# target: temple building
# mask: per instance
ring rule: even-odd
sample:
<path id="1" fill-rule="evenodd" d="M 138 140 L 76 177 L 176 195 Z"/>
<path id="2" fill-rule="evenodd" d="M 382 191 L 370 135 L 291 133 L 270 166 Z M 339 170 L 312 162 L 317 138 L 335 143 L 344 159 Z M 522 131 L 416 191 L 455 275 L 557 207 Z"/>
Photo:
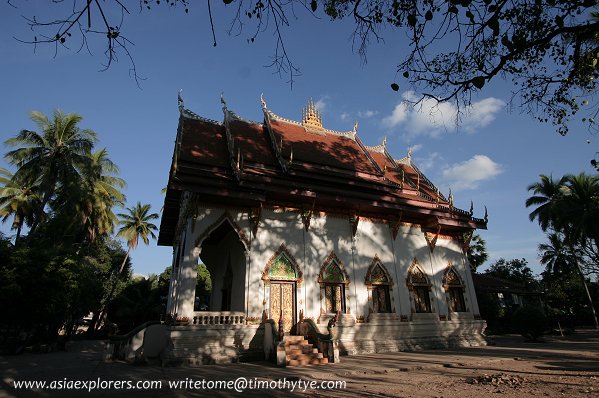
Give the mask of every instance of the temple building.
<path id="1" fill-rule="evenodd" d="M 262 98 L 263 122 L 248 121 L 231 111 L 223 99 L 223 122 L 206 119 L 185 108 L 179 97 L 180 115 L 160 230 L 158 245 L 173 246 L 173 268 L 167 312 L 179 321 L 171 330 L 176 356 L 203 361 L 270 350 L 265 324 L 273 324 L 285 334 L 294 333 L 299 322 L 309 320 L 324 334 L 332 317 L 336 319 L 335 338 L 341 354 L 394 351 L 424 347 L 485 344 L 482 334 L 486 323 L 481 320 L 466 253 L 474 229 L 486 229 L 487 218 L 473 218 L 472 205 L 469 212 L 455 207 L 451 192 L 446 198 L 413 162 L 410 149 L 402 159 L 389 154 L 385 140 L 377 146 L 366 146 L 359 137 L 357 123 L 351 131 L 342 132 L 325 129 L 320 113 L 310 100 L 298 122 L 274 114 Z M 211 275 L 212 291 L 207 301 L 196 298 L 196 266 L 204 263 Z"/>

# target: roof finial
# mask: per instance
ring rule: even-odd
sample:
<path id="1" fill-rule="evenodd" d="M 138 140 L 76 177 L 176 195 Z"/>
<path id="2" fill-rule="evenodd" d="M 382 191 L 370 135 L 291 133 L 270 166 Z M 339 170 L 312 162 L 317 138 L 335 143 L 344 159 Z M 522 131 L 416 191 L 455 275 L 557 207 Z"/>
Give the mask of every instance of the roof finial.
<path id="1" fill-rule="evenodd" d="M 221 102 L 223 105 L 223 111 L 226 111 L 227 110 L 227 106 L 226 102 L 224 98 L 224 92 L 221 92 Z"/>
<path id="2" fill-rule="evenodd" d="M 322 117 L 312 99 L 310 99 L 303 112 L 302 124 L 306 127 L 310 127 L 318 129 L 322 129 Z"/>
<path id="3" fill-rule="evenodd" d="M 354 134 L 355 133 L 357 133 L 358 127 L 358 121 L 355 121 L 353 129 Z"/>
<path id="4" fill-rule="evenodd" d="M 386 148 L 387 138 L 386 134 L 385 136 L 384 134 L 383 143 L 382 141 L 382 146 Z"/>
<path id="5" fill-rule="evenodd" d="M 452 191 L 450 186 L 449 190 L 449 194 L 448 198 L 449 204 L 450 207 L 454 207 L 454 199 Z"/>
<path id="6" fill-rule="evenodd" d="M 412 152 L 412 147 L 410 146 L 408 146 L 408 151 L 407 156 L 409 160 L 411 160 Z"/>
<path id="7" fill-rule="evenodd" d="M 267 105 L 263 97 L 263 93 L 261 93 L 260 98 L 260 99 L 262 106 L 263 110 L 266 110 L 267 109 Z"/>
<path id="8" fill-rule="evenodd" d="M 470 210 L 469 211 L 469 215 L 472 216 L 473 214 L 473 201 L 471 200 Z"/>
<path id="9" fill-rule="evenodd" d="M 178 92 L 178 107 L 180 112 L 182 112 L 184 108 L 184 102 L 181 93 L 182 93 L 182 89 L 181 88 Z"/>
<path id="10" fill-rule="evenodd" d="M 486 205 L 485 208 L 485 212 L 484 219 L 485 223 L 488 222 L 488 213 Z"/>

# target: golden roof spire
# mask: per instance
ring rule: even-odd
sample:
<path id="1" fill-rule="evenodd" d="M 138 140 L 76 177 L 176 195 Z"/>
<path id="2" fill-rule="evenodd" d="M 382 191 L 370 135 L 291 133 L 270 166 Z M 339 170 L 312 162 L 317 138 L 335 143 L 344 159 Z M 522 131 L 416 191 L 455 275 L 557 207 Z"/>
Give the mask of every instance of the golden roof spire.
<path id="1" fill-rule="evenodd" d="M 302 124 L 306 127 L 310 127 L 320 129 L 322 129 L 322 118 L 321 114 L 318 110 L 312 99 L 310 99 L 308 103 L 304 109 L 302 113 Z"/>

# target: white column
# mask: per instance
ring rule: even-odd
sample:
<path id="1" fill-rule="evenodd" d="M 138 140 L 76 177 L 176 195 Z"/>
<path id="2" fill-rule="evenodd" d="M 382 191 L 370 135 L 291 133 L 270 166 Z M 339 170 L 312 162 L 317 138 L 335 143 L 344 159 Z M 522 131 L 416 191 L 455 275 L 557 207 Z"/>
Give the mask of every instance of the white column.
<path id="1" fill-rule="evenodd" d="M 183 241 L 183 254 L 180 263 L 180 277 L 177 289 L 177 317 L 188 317 L 190 320 L 193 316 L 195 296 L 195 292 L 197 276 L 197 272 L 196 268 L 199 250 L 194 247 L 193 236 L 191 232 L 191 228 L 189 223 L 187 223 Z"/>

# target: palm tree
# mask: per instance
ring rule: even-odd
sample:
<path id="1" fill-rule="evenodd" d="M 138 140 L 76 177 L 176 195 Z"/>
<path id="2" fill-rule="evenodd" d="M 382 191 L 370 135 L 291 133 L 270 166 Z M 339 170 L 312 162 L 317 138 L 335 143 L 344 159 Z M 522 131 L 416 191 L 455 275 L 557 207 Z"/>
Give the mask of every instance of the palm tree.
<path id="1" fill-rule="evenodd" d="M 140 237 L 144 243 L 148 246 L 150 238 L 157 239 L 154 231 L 158 230 L 157 226 L 149 221 L 160 218 L 157 213 L 150 213 L 151 205 L 138 202 L 135 206 L 127 209 L 128 213 L 121 213 L 117 215 L 122 218 L 118 222 L 122 226 L 116 235 L 127 240 L 128 250 L 118 272 L 112 276 L 113 281 L 110 292 L 104 301 L 92 320 L 89 328 L 90 334 L 94 331 L 99 319 L 101 323 L 105 315 L 107 305 L 112 301 L 118 283 L 118 279 L 124 268 L 131 250 L 134 250 L 138 245 Z"/>
<path id="2" fill-rule="evenodd" d="M 567 244 L 562 234 L 553 232 L 547 235 L 548 243 L 543 243 L 538 245 L 541 263 L 546 266 L 546 271 L 551 274 L 560 274 L 569 272 L 572 264 L 573 264 L 577 261 L 577 257 L 573 247 Z"/>
<path id="3" fill-rule="evenodd" d="M 133 208 L 127 208 L 129 214 L 121 213 L 117 215 L 122 218 L 118 223 L 123 226 L 118 231 L 117 235 L 127 240 L 128 248 L 127 254 L 120 268 L 119 273 L 121 273 L 131 250 L 134 250 L 138 245 L 140 237 L 143 241 L 148 246 L 150 237 L 153 239 L 157 238 L 153 231 L 157 231 L 158 229 L 150 220 L 158 219 L 159 215 L 156 213 L 149 213 L 151 208 L 150 204 L 146 204 L 142 205 L 139 201 Z"/>
<path id="4" fill-rule="evenodd" d="M 538 248 L 541 256 L 541 263 L 546 266 L 546 271 L 551 274 L 567 274 L 574 270 L 580 275 L 587 297 L 592 314 L 595 328 L 599 328 L 599 322 L 594 307 L 592 298 L 587 284 L 586 279 L 580 266 L 581 259 L 581 255 L 576 247 L 568 243 L 565 236 L 559 233 L 552 233 L 548 235 L 548 243 L 539 244 Z"/>
<path id="5" fill-rule="evenodd" d="M 11 181 L 13 174 L 8 170 L 4 168 L 0 168 L 0 184 L 5 185 Z"/>
<path id="6" fill-rule="evenodd" d="M 471 239 L 467 252 L 467 257 L 471 267 L 472 271 L 476 271 L 478 267 L 484 263 L 488 258 L 488 254 L 486 250 L 486 241 L 478 234 L 474 234 Z"/>
<path id="7" fill-rule="evenodd" d="M 40 195 L 42 196 L 39 206 L 35 213 L 36 217 L 30 230 L 34 231 L 46 206 L 60 185 L 68 185 L 68 182 L 79 178 L 83 169 L 89 165 L 91 149 L 96 141 L 96 134 L 90 129 L 80 129 L 77 125 L 83 118 L 75 113 L 66 114 L 61 111 L 55 110 L 52 121 L 41 112 L 33 111 L 30 116 L 31 120 L 39 126 L 41 133 L 28 130 L 21 130 L 16 137 L 6 140 L 5 144 L 18 148 L 7 153 L 4 157 L 11 163 L 18 167 L 16 174 L 25 178 L 39 178 Z"/>
<path id="8" fill-rule="evenodd" d="M 599 176 L 582 173 L 578 175 L 568 175 L 564 177 L 566 182 L 562 190 L 562 198 L 559 210 L 561 220 L 557 226 L 563 229 L 567 234 L 569 240 L 576 241 L 592 240 L 596 247 L 599 243 Z"/>
<path id="9" fill-rule="evenodd" d="M 552 176 L 540 175 L 541 181 L 533 183 L 527 187 L 527 191 L 533 191 L 534 195 L 528 198 L 525 203 L 526 207 L 537 206 L 529 215 L 529 219 L 533 221 L 537 219 L 542 230 L 545 231 L 555 222 L 556 212 L 556 203 L 559 199 L 562 192 L 566 177 L 562 177 L 559 181 L 555 181 Z"/>
<path id="10" fill-rule="evenodd" d="M 13 218 L 11 229 L 16 230 L 15 244 L 18 243 L 23 225 L 26 223 L 30 225 L 32 221 L 34 211 L 39 207 L 40 199 L 35 182 L 29 181 L 23 176 L 14 175 L 9 171 L 5 169 L 0 169 L 0 182 L 4 183 L 4 186 L 0 188 L 0 214 L 3 224 L 12 214 Z"/>
<path id="11" fill-rule="evenodd" d="M 118 220 L 112 209 L 116 206 L 123 206 L 126 197 L 120 190 L 126 187 L 125 181 L 115 175 L 119 172 L 118 168 L 108 157 L 108 152 L 105 148 L 91 154 L 89 167 L 82 170 L 81 180 L 70 181 L 68 185 L 61 186 L 57 193 L 56 197 L 51 206 L 60 214 L 66 215 L 66 218 L 73 218 L 73 222 L 83 231 L 90 242 L 94 241 L 98 235 L 107 235 L 112 233 Z M 71 216 L 75 214 L 75 219 Z"/>

